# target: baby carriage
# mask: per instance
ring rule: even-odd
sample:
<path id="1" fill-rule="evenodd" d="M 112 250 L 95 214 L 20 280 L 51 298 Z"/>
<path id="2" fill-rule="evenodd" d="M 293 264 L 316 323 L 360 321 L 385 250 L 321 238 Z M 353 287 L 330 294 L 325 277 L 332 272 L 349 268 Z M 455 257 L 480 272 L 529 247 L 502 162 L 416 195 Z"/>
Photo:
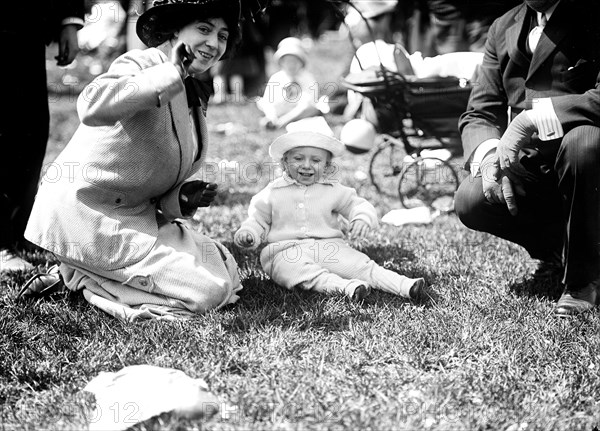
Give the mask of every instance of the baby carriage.
<path id="1" fill-rule="evenodd" d="M 399 197 L 402 207 L 428 206 L 449 211 L 452 207 L 454 194 L 460 182 L 461 165 L 457 159 L 452 159 L 447 156 L 459 152 L 460 138 L 457 126 L 459 117 L 465 111 L 471 89 L 468 80 L 451 77 L 416 78 L 382 68 L 370 69 L 346 76 L 342 82 L 345 87 L 362 95 L 370 100 L 379 118 L 386 117 L 380 123 L 375 146 L 369 165 L 369 175 L 372 183 L 379 193 Z"/>
<path id="2" fill-rule="evenodd" d="M 386 195 L 399 197 L 402 207 L 409 208 L 423 205 L 447 211 L 453 209 L 453 196 L 459 185 L 462 170 L 460 160 L 451 157 L 462 153 L 458 128 L 458 119 L 466 109 L 471 89 L 470 80 L 441 73 L 418 79 L 413 72 L 407 52 L 398 44 L 393 50 L 393 62 L 397 71 L 391 70 L 389 57 L 382 61 L 377 48 L 378 43 L 366 19 L 357 7 L 350 2 L 344 2 L 359 12 L 371 34 L 379 64 L 374 68 L 369 68 L 348 75 L 341 81 L 344 87 L 359 94 L 372 105 L 377 125 L 375 145 L 369 165 L 369 176 L 377 191 Z"/>

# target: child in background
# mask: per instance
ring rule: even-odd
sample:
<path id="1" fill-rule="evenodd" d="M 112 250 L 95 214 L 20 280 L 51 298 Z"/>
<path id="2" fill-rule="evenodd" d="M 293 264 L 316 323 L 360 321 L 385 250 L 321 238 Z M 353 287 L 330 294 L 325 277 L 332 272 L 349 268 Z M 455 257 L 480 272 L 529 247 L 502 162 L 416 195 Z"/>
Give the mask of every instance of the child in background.
<path id="1" fill-rule="evenodd" d="M 257 106 L 265 115 L 260 124 L 271 129 L 283 128 L 292 122 L 302 119 L 321 115 L 321 111 L 317 107 L 319 90 L 319 86 L 315 78 L 306 70 L 307 56 L 300 40 L 294 37 L 289 37 L 284 39 L 279 43 L 278 48 L 274 55 L 274 59 L 281 69 L 272 75 L 267 83 L 263 97 L 257 101 Z"/>
<path id="2" fill-rule="evenodd" d="M 331 135 L 309 131 L 296 131 L 280 136 L 270 146 L 269 153 L 274 160 L 280 160 L 284 173 L 252 198 L 248 212 L 249 217 L 235 234 L 234 242 L 238 247 L 255 249 L 262 243 L 267 243 L 260 255 L 262 268 L 276 283 L 290 289 L 295 287 L 322 292 L 341 292 L 355 300 L 361 300 L 368 295 L 372 287 L 407 298 L 417 298 L 425 285 L 424 278 L 411 279 L 383 268 L 364 254 L 352 248 L 345 242 L 338 221 L 338 214 L 350 221 L 350 236 L 362 239 L 378 222 L 375 208 L 363 198 L 359 197 L 354 189 L 341 184 L 331 175 L 333 171 L 332 158 L 340 155 L 344 148 L 343 144 Z"/>

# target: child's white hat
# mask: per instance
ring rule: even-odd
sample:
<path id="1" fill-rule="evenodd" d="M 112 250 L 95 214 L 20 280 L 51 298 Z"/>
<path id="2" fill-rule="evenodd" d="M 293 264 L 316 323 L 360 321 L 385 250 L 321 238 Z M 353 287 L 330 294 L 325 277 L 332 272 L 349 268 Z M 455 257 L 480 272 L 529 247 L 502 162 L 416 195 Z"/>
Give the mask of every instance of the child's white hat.
<path id="1" fill-rule="evenodd" d="M 274 54 L 274 60 L 278 63 L 281 58 L 285 55 L 293 55 L 299 58 L 305 66 L 307 63 L 307 56 L 306 52 L 303 47 L 300 39 L 293 37 L 288 37 L 283 39 L 279 42 L 277 50 Z"/>
<path id="2" fill-rule="evenodd" d="M 315 147 L 329 151 L 335 157 L 341 155 L 345 147 L 343 143 L 331 135 L 326 135 L 322 133 L 311 131 L 293 131 L 280 136 L 273 141 L 269 148 L 269 155 L 275 160 L 281 160 L 286 152 L 294 148 L 304 146 Z"/>

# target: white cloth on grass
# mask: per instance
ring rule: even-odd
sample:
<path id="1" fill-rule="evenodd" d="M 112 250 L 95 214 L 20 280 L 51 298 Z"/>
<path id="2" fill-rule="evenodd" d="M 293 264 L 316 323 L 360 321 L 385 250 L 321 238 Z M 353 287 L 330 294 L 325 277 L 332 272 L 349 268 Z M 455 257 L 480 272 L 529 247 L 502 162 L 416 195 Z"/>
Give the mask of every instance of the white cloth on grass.
<path id="1" fill-rule="evenodd" d="M 177 415 L 188 418 L 194 418 L 211 416 L 220 411 L 221 405 L 217 397 L 210 392 L 206 383 L 201 379 L 194 379 L 179 370 L 146 365 L 127 366 L 117 372 L 102 372 L 85 386 L 84 390 L 95 395 L 95 407 L 87 416 L 90 431 L 113 431 L 124 430 L 134 425 L 166 412 L 173 412 Z"/>

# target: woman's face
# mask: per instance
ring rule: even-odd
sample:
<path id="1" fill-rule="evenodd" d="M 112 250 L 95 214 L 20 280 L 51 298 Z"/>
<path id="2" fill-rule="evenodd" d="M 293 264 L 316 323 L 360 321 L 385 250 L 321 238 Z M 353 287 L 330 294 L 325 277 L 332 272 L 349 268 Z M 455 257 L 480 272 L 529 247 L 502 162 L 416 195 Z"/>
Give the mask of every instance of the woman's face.
<path id="1" fill-rule="evenodd" d="M 217 63 L 226 51 L 229 34 L 227 25 L 222 18 L 208 18 L 210 19 L 196 21 L 185 26 L 176 35 L 177 41 L 183 41 L 189 48 L 195 57 L 189 69 L 189 73 L 200 73 L 204 72 Z"/>
<path id="2" fill-rule="evenodd" d="M 290 150 L 284 155 L 284 167 L 288 175 L 299 183 L 305 185 L 311 185 L 321 180 L 325 175 L 331 156 L 329 152 L 320 148 L 306 146 L 304 147 L 297 147 Z"/>

